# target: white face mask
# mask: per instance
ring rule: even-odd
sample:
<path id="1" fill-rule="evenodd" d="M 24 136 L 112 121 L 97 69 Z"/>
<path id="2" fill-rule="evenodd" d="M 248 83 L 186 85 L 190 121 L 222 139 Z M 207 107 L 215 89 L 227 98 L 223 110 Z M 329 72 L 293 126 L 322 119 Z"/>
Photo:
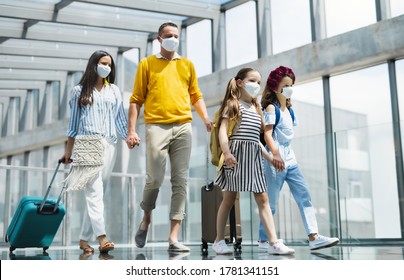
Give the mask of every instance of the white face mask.
<path id="1" fill-rule="evenodd" d="M 245 82 L 245 89 L 249 95 L 253 98 L 254 98 L 259 94 L 260 90 L 260 85 L 258 83 L 254 82 Z"/>
<path id="2" fill-rule="evenodd" d="M 292 87 L 285 87 L 283 88 L 281 93 L 288 99 L 291 98 L 292 94 L 293 94 L 293 90 Z"/>
<path id="3" fill-rule="evenodd" d="M 106 78 L 110 73 L 111 72 L 111 68 L 110 67 L 106 65 L 98 64 L 97 67 L 97 71 L 98 75 L 102 78 Z"/>
<path id="4" fill-rule="evenodd" d="M 177 50 L 179 45 L 179 41 L 178 38 L 172 37 L 163 39 L 162 40 L 161 46 L 166 50 L 170 52 L 173 52 Z"/>

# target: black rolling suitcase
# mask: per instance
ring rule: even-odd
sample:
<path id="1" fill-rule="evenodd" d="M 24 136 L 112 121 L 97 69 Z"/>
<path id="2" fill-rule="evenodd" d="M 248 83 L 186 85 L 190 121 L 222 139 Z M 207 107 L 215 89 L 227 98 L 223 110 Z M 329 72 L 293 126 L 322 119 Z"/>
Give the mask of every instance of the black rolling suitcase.
<path id="1" fill-rule="evenodd" d="M 202 254 L 208 254 L 208 243 L 214 243 L 216 236 L 216 226 L 217 214 L 222 198 L 222 192 L 221 188 L 210 183 L 210 184 L 201 188 L 201 201 L 202 209 L 201 207 L 202 225 L 202 241 L 201 248 Z M 235 204 L 231 209 L 225 230 L 225 242 L 233 245 L 236 252 L 241 252 L 241 247 L 242 239 L 240 219 L 240 212 L 239 197 L 238 195 Z"/>
<path id="2" fill-rule="evenodd" d="M 44 197 L 26 196 L 21 199 L 8 228 L 6 233 L 5 240 L 11 245 L 9 250 L 11 254 L 16 248 L 27 248 L 31 247 L 36 248 L 43 248 L 44 253 L 50 247 L 66 212 L 64 205 L 60 202 L 64 189 L 62 189 L 57 199 L 48 199 L 48 197 L 51 187 L 61 163 L 60 159 Z"/>

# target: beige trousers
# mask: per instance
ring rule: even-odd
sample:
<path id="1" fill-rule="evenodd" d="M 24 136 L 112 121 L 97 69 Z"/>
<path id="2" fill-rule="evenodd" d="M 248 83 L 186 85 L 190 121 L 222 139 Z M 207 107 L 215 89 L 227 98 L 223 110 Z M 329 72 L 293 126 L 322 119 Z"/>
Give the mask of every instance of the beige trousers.
<path id="1" fill-rule="evenodd" d="M 146 183 L 143 194 L 143 200 L 141 203 L 141 207 L 144 211 L 149 212 L 155 208 L 159 190 L 165 177 L 167 155 L 170 161 L 171 173 L 171 183 L 172 191 L 170 211 L 169 216 L 170 220 L 183 220 L 185 216 L 185 207 L 187 192 L 189 165 L 192 143 L 192 127 L 190 122 L 183 124 L 146 124 L 146 156 L 147 174 Z"/>

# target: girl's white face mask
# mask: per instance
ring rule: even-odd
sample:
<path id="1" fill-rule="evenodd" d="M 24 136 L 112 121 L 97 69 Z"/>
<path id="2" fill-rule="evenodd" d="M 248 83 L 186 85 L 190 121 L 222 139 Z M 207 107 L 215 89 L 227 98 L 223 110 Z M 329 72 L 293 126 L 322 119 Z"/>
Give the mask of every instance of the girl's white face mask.
<path id="1" fill-rule="evenodd" d="M 288 99 L 291 98 L 292 94 L 293 94 L 293 90 L 292 87 L 285 87 L 283 88 L 281 93 Z"/>
<path id="2" fill-rule="evenodd" d="M 260 85 L 258 83 L 254 82 L 245 82 L 245 89 L 248 94 L 253 98 L 254 98 L 259 94 L 260 90 Z"/>
<path id="3" fill-rule="evenodd" d="M 102 78 L 106 78 L 110 73 L 111 72 L 111 68 L 110 67 L 106 65 L 98 64 L 97 67 L 97 71 L 98 75 Z"/>
<path id="4" fill-rule="evenodd" d="M 173 52 L 177 50 L 179 45 L 179 41 L 178 38 L 172 37 L 168 38 L 162 39 L 161 46 L 166 50 L 170 52 Z"/>

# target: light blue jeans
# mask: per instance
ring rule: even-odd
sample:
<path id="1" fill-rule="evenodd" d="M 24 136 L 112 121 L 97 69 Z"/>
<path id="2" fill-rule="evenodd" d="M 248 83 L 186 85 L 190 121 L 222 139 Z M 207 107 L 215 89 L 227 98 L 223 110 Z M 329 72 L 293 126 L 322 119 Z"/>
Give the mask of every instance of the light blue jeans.
<path id="1" fill-rule="evenodd" d="M 314 209 L 312 205 L 309 188 L 298 165 L 290 166 L 281 172 L 276 172 L 275 168 L 270 163 L 266 161 L 264 163 L 266 181 L 267 179 L 269 201 L 272 213 L 274 216 L 276 210 L 280 192 L 285 181 L 286 181 L 295 200 L 299 209 L 307 235 L 314 233 L 318 233 L 318 227 Z M 259 224 L 259 241 L 269 241 L 262 223 Z"/>

